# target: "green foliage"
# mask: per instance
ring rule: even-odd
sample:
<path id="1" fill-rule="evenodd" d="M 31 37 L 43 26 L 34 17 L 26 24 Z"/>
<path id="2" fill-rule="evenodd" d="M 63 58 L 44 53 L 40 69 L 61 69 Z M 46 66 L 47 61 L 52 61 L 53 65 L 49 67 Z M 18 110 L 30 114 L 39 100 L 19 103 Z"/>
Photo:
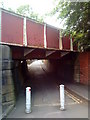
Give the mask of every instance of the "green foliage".
<path id="1" fill-rule="evenodd" d="M 26 16 L 32 19 L 37 20 L 37 21 L 42 23 L 43 21 L 43 17 L 39 17 L 38 14 L 33 12 L 32 8 L 28 5 L 23 5 L 18 8 L 17 9 L 16 13 L 17 13 L 21 15 Z"/>
<path id="2" fill-rule="evenodd" d="M 28 16 L 31 10 L 32 9 L 28 6 L 30 5 L 24 5 L 20 6 L 19 9 L 18 7 L 16 12 L 21 15 L 25 15 L 23 16 L 27 15 Z"/>
<path id="3" fill-rule="evenodd" d="M 60 0 L 58 0 L 58 4 L 56 6 L 53 10 L 51 14 L 54 15 L 54 14 L 58 14 L 58 18 L 56 19 L 62 19 L 62 22 L 65 18 L 65 25 L 63 25 L 67 27 L 66 28 L 63 32 L 65 35 L 70 34 L 74 37 L 74 41 L 75 43 L 79 43 L 79 45 L 80 49 L 82 45 L 84 49 L 87 49 L 90 45 L 90 20 L 89 16 L 90 12 L 90 2 L 69 2 L 71 1 L 67 2 L 60 2 Z"/>
<path id="4" fill-rule="evenodd" d="M 9 11 L 14 12 L 14 10 L 10 8 L 8 8 Z"/>

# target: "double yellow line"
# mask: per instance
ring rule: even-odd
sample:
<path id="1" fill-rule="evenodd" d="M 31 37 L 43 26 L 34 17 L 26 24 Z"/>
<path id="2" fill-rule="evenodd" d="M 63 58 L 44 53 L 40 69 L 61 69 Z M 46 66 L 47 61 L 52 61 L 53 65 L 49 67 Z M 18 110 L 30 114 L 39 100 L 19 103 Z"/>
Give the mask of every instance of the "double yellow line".
<path id="1" fill-rule="evenodd" d="M 78 98 L 77 97 L 73 95 L 69 92 L 65 90 L 65 94 L 73 100 L 78 104 L 82 103 L 83 101 Z"/>

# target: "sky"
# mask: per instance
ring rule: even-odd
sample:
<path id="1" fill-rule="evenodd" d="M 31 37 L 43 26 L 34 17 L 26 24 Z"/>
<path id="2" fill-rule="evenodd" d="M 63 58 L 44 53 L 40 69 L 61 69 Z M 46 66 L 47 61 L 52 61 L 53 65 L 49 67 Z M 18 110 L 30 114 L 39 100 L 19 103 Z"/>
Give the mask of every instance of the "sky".
<path id="1" fill-rule="evenodd" d="M 14 10 L 15 11 L 18 7 L 22 5 L 26 5 L 29 4 L 30 6 L 30 8 L 31 6 L 34 12 L 39 14 L 39 16 L 42 16 L 48 13 L 50 13 L 55 6 L 55 4 L 54 0 L 0 0 L 1 3 L 3 1 L 4 8 L 6 9 L 10 8 Z M 44 18 L 44 22 L 46 22 L 46 23 L 59 28 L 63 28 L 63 24 L 60 24 L 60 19 L 59 22 L 56 18 L 56 16 L 51 16 L 53 17 L 50 16 L 48 16 Z"/>

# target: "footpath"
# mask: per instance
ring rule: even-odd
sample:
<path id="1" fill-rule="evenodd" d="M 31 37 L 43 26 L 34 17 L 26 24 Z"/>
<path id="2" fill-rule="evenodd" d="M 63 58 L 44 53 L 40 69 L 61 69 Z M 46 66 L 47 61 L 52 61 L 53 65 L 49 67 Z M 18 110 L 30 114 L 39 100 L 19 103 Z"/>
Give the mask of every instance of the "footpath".
<path id="1" fill-rule="evenodd" d="M 89 95 L 89 88 L 90 86 L 84 85 L 77 83 L 68 83 L 70 84 L 66 83 L 65 84 L 65 88 L 70 92 L 71 92 L 79 97 L 80 97 L 85 100 L 90 101 L 90 99 L 88 95 Z"/>

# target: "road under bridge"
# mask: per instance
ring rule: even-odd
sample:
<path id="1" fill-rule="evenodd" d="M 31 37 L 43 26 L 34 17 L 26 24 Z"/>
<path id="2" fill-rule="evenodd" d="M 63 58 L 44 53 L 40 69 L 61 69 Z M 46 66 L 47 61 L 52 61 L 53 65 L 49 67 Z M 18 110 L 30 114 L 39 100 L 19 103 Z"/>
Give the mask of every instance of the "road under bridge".
<path id="1" fill-rule="evenodd" d="M 1 78 L 0 94 L 2 99 L 0 108 L 1 107 L 2 108 L 1 113 L 1 117 L 3 117 L 7 115 L 15 105 L 16 106 L 17 106 L 18 99 L 23 102 L 20 103 L 23 104 L 25 96 L 25 88 L 28 86 L 32 86 L 33 98 L 32 97 L 34 103 L 32 104 L 35 106 L 39 105 L 39 102 L 44 103 L 45 106 L 50 105 L 55 107 L 59 107 L 59 90 L 58 88 L 59 84 L 67 82 L 70 83 L 75 81 L 76 82 L 81 83 L 88 84 L 88 80 L 89 78 L 88 73 L 90 69 L 87 63 L 90 59 L 90 54 L 89 52 L 83 53 L 79 53 L 77 48 L 78 47 L 73 45 L 73 41 L 74 39 L 69 36 L 67 37 L 61 35 L 61 30 L 45 23 L 40 23 L 29 18 L 24 16 L 21 16 L 15 13 L 2 9 L 0 9 L 0 74 Z M 30 65 L 34 63 L 28 63 L 28 61 L 31 62 L 31 60 L 33 61 L 38 60 L 42 60 L 43 64 L 38 65 L 34 65 L 34 68 Z M 70 104 L 75 102 L 69 98 L 68 95 L 66 95 L 67 99 L 70 103 Z M 86 59 L 83 60 L 83 54 L 85 55 Z M 86 114 L 84 115 L 87 116 L 87 110 L 86 112 L 82 111 Z M 17 111 L 21 110 L 22 108 L 21 106 Z M 80 109 L 84 107 L 80 105 Z M 39 107 L 43 105 L 41 103 Z M 85 110 L 86 110 L 86 104 L 85 106 Z M 55 108 L 53 112 L 54 114 L 55 110 Z M 40 100 L 38 97 L 39 94 Z M 46 111 L 48 110 L 45 107 Z M 16 116 L 16 114 L 13 115 Z M 68 102 L 66 103 L 69 104 Z M 40 112 L 39 115 L 41 114 Z"/>

